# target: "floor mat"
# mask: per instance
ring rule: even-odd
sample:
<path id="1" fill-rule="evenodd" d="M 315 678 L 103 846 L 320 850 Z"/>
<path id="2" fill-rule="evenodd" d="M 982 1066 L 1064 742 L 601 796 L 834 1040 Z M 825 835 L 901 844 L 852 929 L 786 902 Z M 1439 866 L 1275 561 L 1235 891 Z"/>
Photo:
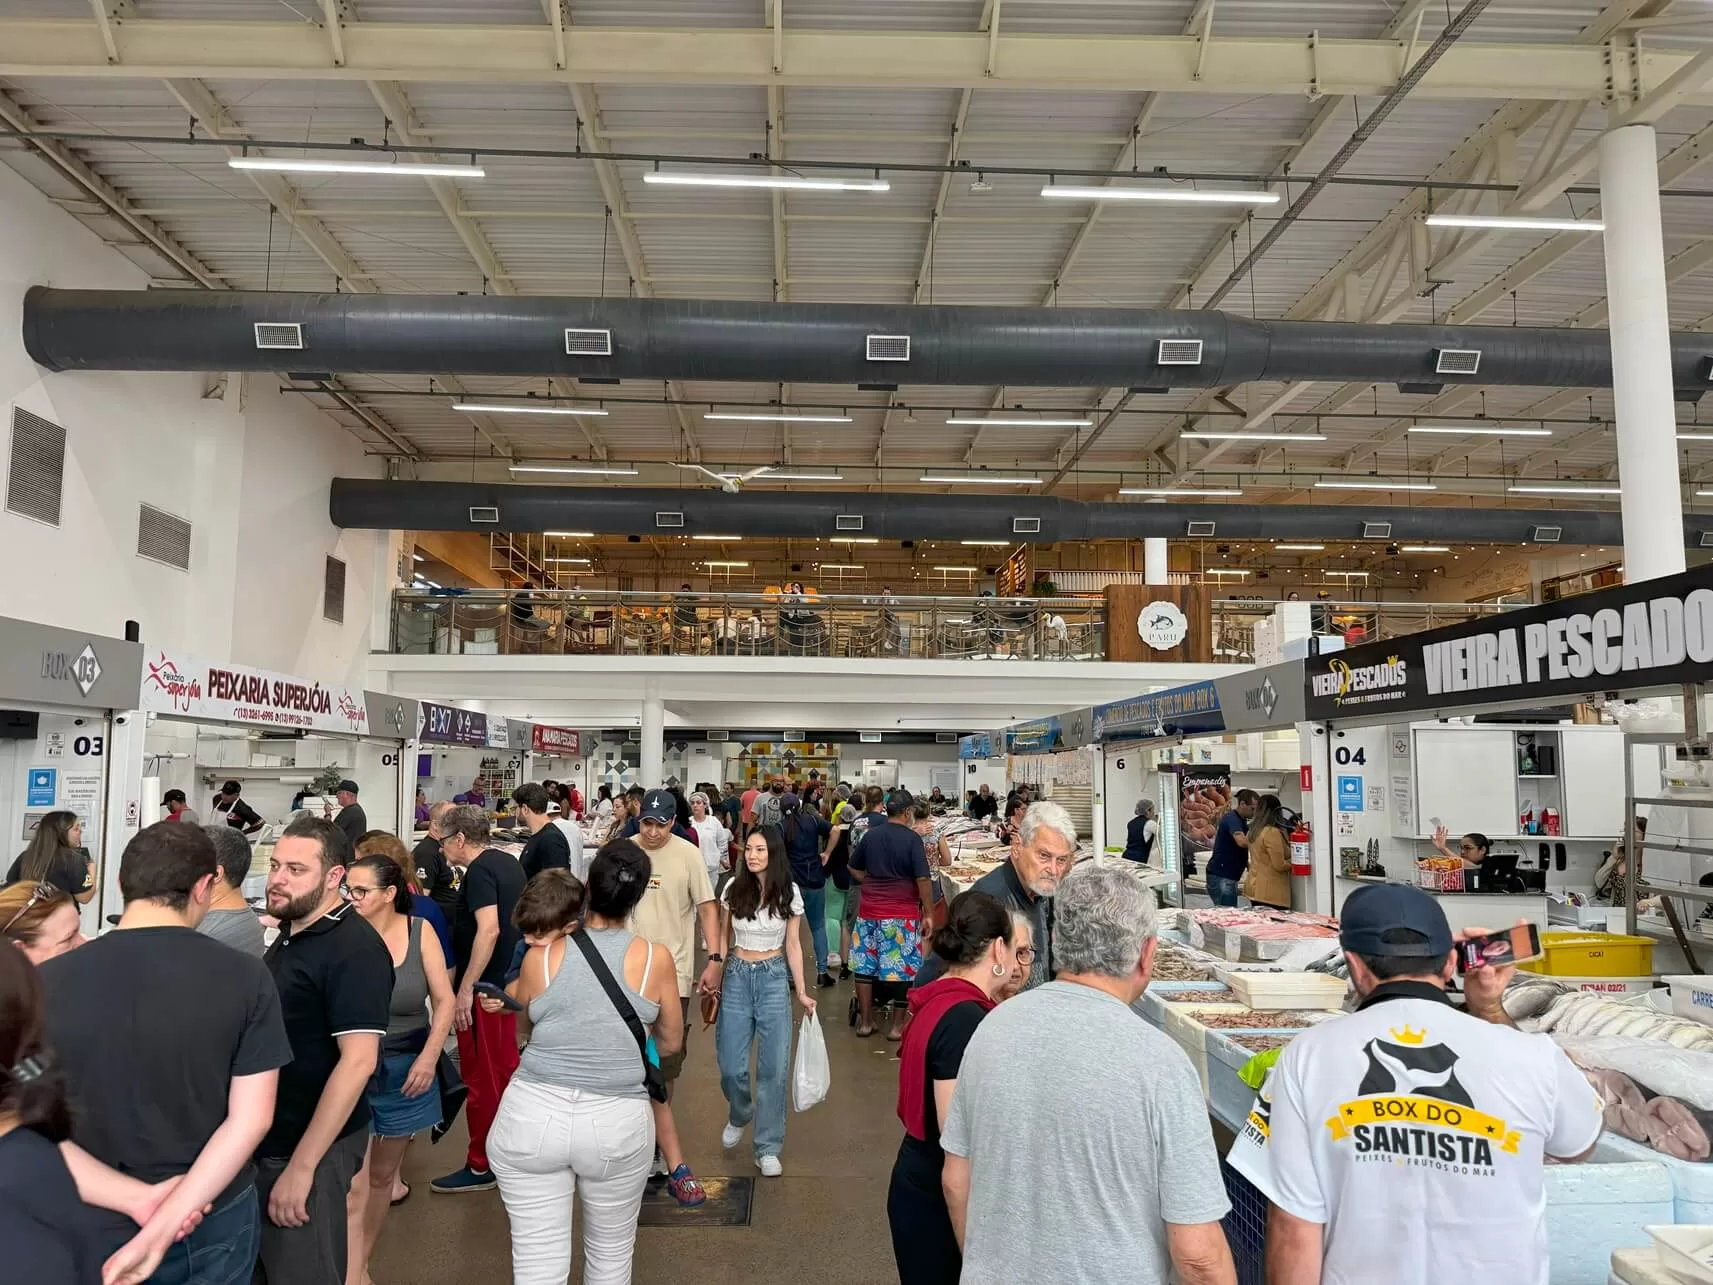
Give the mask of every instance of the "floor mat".
<path id="1" fill-rule="evenodd" d="M 701 1182 L 708 1198 L 702 1205 L 688 1208 L 679 1205 L 665 1183 L 651 1184 L 645 1191 L 638 1222 L 642 1227 L 676 1227 L 749 1226 L 751 1221 L 754 1178 L 702 1177 Z"/>

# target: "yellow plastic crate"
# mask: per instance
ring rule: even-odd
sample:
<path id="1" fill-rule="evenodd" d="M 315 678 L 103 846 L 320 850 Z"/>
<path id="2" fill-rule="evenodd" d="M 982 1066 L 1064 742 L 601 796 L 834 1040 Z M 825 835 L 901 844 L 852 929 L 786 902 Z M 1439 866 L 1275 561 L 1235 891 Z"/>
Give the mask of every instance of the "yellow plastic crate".
<path id="1" fill-rule="evenodd" d="M 1541 934 L 1543 956 L 1519 965 L 1524 970 L 1560 977 L 1640 977 L 1652 974 L 1653 941 L 1643 937 L 1612 933 L 1546 932 Z"/>

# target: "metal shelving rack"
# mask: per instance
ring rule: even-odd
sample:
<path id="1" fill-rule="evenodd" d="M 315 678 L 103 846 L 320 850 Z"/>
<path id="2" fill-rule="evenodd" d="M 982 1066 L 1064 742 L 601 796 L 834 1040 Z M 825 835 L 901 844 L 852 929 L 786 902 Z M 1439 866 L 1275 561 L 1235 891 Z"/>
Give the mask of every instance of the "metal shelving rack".
<path id="1" fill-rule="evenodd" d="M 1626 932 L 1637 934 L 1637 900 L 1650 895 L 1660 897 L 1675 940 L 1694 973 L 1704 972 L 1673 898 L 1694 903 L 1713 903 L 1713 888 L 1648 883 L 1645 878 L 1645 854 L 1648 849 L 1713 857 L 1713 847 L 1649 841 L 1637 834 L 1635 826 L 1638 805 L 1713 810 L 1713 799 L 1668 798 L 1655 795 L 1637 796 L 1633 746 L 1668 746 L 1685 751 L 1691 760 L 1710 758 L 1710 740 L 1700 727 L 1703 691 L 1701 684 L 1685 684 L 1683 692 L 1685 731 L 1624 733 L 1625 811 L 1624 842 L 1631 869 L 1626 884 Z"/>

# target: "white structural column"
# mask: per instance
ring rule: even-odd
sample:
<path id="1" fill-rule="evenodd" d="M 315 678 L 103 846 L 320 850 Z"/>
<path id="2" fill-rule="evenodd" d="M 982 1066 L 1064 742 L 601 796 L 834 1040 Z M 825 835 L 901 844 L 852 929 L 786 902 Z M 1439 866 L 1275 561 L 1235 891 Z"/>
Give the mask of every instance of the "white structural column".
<path id="1" fill-rule="evenodd" d="M 1144 583 L 1150 585 L 1163 585 L 1168 583 L 1168 541 L 1164 538 L 1144 538 L 1143 543 L 1144 565 Z"/>
<path id="2" fill-rule="evenodd" d="M 650 690 L 645 694 L 642 706 L 640 730 L 640 754 L 637 782 L 647 789 L 656 789 L 664 784 L 664 703 L 657 691 Z"/>
<path id="3" fill-rule="evenodd" d="M 1638 581 L 1682 572 L 1685 568 L 1680 478 L 1678 469 L 1665 266 L 1660 213 L 1656 135 L 1652 125 L 1632 125 L 1607 132 L 1599 141 L 1599 171 L 1609 318 L 1626 580 Z"/>

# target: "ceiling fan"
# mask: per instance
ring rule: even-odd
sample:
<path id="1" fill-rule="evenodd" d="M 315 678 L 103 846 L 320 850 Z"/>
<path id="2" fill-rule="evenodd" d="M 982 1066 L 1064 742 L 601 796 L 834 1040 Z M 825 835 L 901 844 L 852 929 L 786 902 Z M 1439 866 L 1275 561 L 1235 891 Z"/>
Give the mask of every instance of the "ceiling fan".
<path id="1" fill-rule="evenodd" d="M 674 463 L 675 468 L 700 472 L 712 480 L 718 482 L 723 491 L 735 494 L 740 492 L 743 484 L 772 470 L 773 466 L 760 466 L 741 473 L 718 473 L 699 464 Z"/>

